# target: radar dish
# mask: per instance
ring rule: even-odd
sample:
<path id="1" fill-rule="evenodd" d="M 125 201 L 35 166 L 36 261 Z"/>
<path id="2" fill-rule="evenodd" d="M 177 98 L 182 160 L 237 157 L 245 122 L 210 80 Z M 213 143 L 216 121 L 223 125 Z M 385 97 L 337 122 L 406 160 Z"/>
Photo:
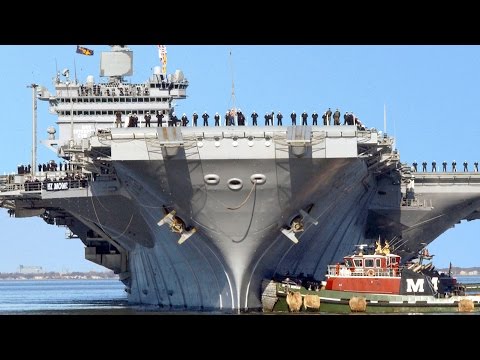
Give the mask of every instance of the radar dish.
<path id="1" fill-rule="evenodd" d="M 129 76 L 133 75 L 133 51 L 114 51 L 110 52 L 101 52 L 100 75 L 102 77 L 110 77 Z"/>

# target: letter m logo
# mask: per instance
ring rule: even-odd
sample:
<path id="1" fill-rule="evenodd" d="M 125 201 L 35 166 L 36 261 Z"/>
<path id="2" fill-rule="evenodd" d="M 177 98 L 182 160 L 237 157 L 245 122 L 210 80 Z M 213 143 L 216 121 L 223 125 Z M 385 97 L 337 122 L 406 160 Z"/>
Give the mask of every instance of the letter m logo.
<path id="1" fill-rule="evenodd" d="M 407 287 L 407 293 L 412 293 L 410 292 L 419 293 L 417 292 L 423 293 L 424 291 L 424 279 L 415 279 L 415 282 L 414 279 L 406 279 Z"/>

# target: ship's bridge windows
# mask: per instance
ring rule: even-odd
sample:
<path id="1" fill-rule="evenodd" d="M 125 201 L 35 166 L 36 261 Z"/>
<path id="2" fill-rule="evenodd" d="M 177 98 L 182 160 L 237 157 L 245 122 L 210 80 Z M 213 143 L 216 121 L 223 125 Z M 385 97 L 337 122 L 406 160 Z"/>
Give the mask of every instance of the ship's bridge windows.
<path id="1" fill-rule="evenodd" d="M 363 259 L 356 259 L 352 260 L 354 261 L 354 266 L 358 268 L 361 267 L 359 268 L 363 267 Z"/>
<path id="2" fill-rule="evenodd" d="M 101 99 L 103 104 L 104 103 L 107 101 L 106 98 L 103 98 Z"/>
<path id="3" fill-rule="evenodd" d="M 113 111 L 108 111 L 108 115 L 113 115 Z M 126 112 L 123 112 L 124 115 Z"/>
<path id="4" fill-rule="evenodd" d="M 345 259 L 345 266 L 351 268 L 349 267 L 353 267 L 353 264 L 351 260 L 349 259 Z"/>
<path id="5" fill-rule="evenodd" d="M 107 102 L 112 103 L 113 102 L 113 98 L 107 98 Z"/>
<path id="6" fill-rule="evenodd" d="M 375 267 L 380 268 L 381 268 L 381 259 L 377 258 L 376 260 L 375 258 Z"/>
<path id="7" fill-rule="evenodd" d="M 137 102 L 137 98 L 132 98 L 132 102 Z"/>
<path id="8" fill-rule="evenodd" d="M 120 102 L 125 102 L 125 98 L 121 97 L 123 98 L 120 98 Z"/>
<path id="9" fill-rule="evenodd" d="M 365 259 L 365 267 L 372 268 L 374 267 L 374 259 Z"/>
<path id="10" fill-rule="evenodd" d="M 142 102 L 145 100 L 142 98 L 138 98 L 138 102 Z"/>
<path id="11" fill-rule="evenodd" d="M 131 102 L 131 98 L 126 98 L 126 102 Z"/>

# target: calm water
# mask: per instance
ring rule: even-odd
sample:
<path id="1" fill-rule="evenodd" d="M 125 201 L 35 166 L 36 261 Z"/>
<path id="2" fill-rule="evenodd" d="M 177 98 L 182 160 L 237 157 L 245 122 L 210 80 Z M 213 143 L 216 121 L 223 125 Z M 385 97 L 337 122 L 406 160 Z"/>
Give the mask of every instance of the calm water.
<path id="1" fill-rule="evenodd" d="M 16 281 L 0 281 L 0 314 L 29 313 L 43 313 L 65 311 L 65 313 L 86 312 L 86 313 L 101 312 L 116 312 L 124 310 L 128 311 L 127 298 L 123 284 L 118 280 L 45 280 L 37 281 L 20 280 Z"/>
<path id="2" fill-rule="evenodd" d="M 119 280 L 55 280 L 33 281 L 21 280 L 23 281 L 0 281 L 0 314 L 132 314 L 151 310 L 135 308 L 128 305 L 124 286 Z M 480 283 L 480 276 L 457 276 L 458 281 L 462 283 Z"/>

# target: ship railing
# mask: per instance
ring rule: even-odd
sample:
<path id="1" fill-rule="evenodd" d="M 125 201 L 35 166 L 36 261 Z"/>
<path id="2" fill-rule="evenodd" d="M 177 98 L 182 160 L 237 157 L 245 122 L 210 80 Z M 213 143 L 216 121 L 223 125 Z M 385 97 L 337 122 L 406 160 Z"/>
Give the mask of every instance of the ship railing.
<path id="1" fill-rule="evenodd" d="M 18 191 L 27 192 L 38 192 L 44 190 L 55 189 L 59 189 L 62 187 L 58 187 L 54 184 L 65 184 L 67 185 L 61 189 L 63 190 L 88 188 L 88 179 L 62 179 L 64 180 L 42 181 L 28 181 L 24 183 L 13 183 L 3 184 L 0 188 L 2 192 Z M 53 184 L 49 186 L 47 184 Z"/>
<path id="2" fill-rule="evenodd" d="M 389 268 L 351 268 L 344 265 L 329 265 L 327 268 L 327 274 L 330 276 L 344 276 L 361 277 L 365 276 L 386 277 L 392 277 L 398 275 L 398 270 Z"/>
<path id="3" fill-rule="evenodd" d="M 401 206 L 410 207 L 425 208 L 432 207 L 432 203 L 431 200 L 427 201 L 426 199 L 421 200 L 417 198 L 411 199 L 402 198 Z"/>

